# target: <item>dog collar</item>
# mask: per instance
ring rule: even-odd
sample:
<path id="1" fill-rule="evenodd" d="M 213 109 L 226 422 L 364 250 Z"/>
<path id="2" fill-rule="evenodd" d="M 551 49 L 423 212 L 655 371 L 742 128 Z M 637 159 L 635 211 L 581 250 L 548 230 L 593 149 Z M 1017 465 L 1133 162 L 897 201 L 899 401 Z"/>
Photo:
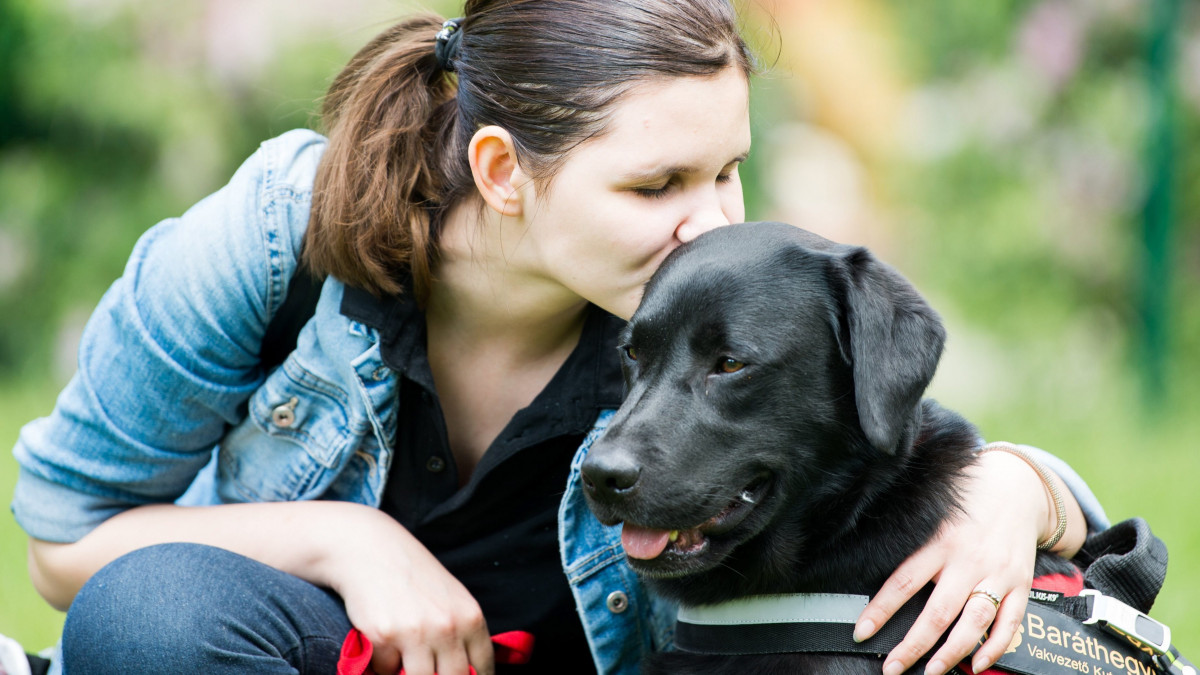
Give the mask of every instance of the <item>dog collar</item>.
<path id="1" fill-rule="evenodd" d="M 705 605 L 679 608 L 677 617 L 679 621 L 695 625 L 731 625 L 789 623 L 822 623 L 853 624 L 870 599 L 868 595 L 816 593 L 812 594 L 781 594 L 752 596 L 714 605 Z"/>
<path id="2" fill-rule="evenodd" d="M 712 605 L 680 607 L 677 615 L 675 646 L 680 650 L 697 653 L 731 655 L 800 652 L 836 652 L 884 655 L 901 642 L 928 600 L 931 589 L 927 587 L 911 599 L 872 637 L 862 642 L 853 640 L 854 624 L 870 599 L 867 595 L 826 593 L 765 595 L 748 597 Z"/>

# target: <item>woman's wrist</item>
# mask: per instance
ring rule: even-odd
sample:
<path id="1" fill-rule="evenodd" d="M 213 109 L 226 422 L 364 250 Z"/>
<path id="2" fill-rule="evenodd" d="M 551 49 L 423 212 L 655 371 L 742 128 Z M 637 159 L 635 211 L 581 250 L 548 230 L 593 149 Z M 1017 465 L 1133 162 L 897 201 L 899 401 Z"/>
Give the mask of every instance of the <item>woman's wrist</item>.
<path id="1" fill-rule="evenodd" d="M 1034 539 L 1033 543 L 1044 541 L 1053 530 L 1055 522 L 1053 503 L 1035 470 L 1018 457 L 1002 452 L 981 452 L 979 456 L 979 468 L 981 479 L 993 485 L 990 489 L 1006 496 L 1006 510 L 1012 512 L 1015 523 L 1027 523 L 1029 536 Z"/>
<path id="2" fill-rule="evenodd" d="M 1057 483 L 1063 502 L 1065 512 L 1066 528 L 1061 538 L 1049 551 L 1065 558 L 1072 558 L 1082 547 L 1087 535 L 1088 526 L 1087 521 L 1078 502 L 1060 476 L 1052 470 L 1047 470 L 1051 477 Z"/>
<path id="3" fill-rule="evenodd" d="M 1018 446 L 1007 443 L 991 443 L 979 452 L 986 460 L 1006 467 L 1005 474 L 1020 476 L 1022 489 L 1018 494 L 1025 495 L 1026 504 L 1034 508 L 1038 535 L 1036 541 L 1038 549 L 1070 557 L 1081 547 L 1086 536 L 1086 521 L 1077 502 L 1060 477 Z"/>
<path id="4" fill-rule="evenodd" d="M 341 593 L 345 583 L 354 581 L 364 563 L 372 555 L 385 556 L 392 566 L 405 564 L 411 557 L 410 547 L 414 544 L 421 546 L 404 527 L 381 510 L 348 502 L 317 501 L 309 503 L 319 506 L 313 512 L 313 529 L 323 533 L 313 538 L 312 576 L 307 580 Z"/>
<path id="5" fill-rule="evenodd" d="M 1042 532 L 1038 540 L 1037 549 L 1045 551 L 1052 550 L 1062 538 L 1067 528 L 1067 515 L 1058 479 L 1032 456 L 1017 446 L 1004 442 L 996 442 L 985 446 L 979 453 L 1001 452 L 1020 459 L 1036 473 L 1050 503 L 1049 513 L 1052 519 L 1051 524 L 1046 528 L 1044 518 Z"/>

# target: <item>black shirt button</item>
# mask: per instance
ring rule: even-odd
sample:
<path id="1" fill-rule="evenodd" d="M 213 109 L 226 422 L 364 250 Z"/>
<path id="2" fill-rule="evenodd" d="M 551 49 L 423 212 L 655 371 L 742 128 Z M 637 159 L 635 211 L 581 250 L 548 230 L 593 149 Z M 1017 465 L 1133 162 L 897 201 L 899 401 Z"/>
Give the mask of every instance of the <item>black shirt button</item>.
<path id="1" fill-rule="evenodd" d="M 445 469 L 446 463 L 441 457 L 435 456 L 430 456 L 426 463 L 426 469 L 433 473 L 440 473 Z"/>

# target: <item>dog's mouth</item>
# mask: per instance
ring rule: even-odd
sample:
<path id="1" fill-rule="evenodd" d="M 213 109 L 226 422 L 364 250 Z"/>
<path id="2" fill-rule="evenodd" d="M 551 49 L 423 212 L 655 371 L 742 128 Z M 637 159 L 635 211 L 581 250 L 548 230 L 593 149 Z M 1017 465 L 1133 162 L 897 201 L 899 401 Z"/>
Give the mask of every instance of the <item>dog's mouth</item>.
<path id="1" fill-rule="evenodd" d="M 643 526 L 627 521 L 622 525 L 622 544 L 628 558 L 638 571 L 655 576 L 676 576 L 697 571 L 695 563 L 712 549 L 714 540 L 719 542 L 742 524 L 767 497 L 770 486 L 769 478 L 762 476 L 743 488 L 721 511 L 694 527 L 683 529 L 660 529 Z M 729 549 L 741 542 L 739 537 L 731 537 L 739 540 L 722 549 Z M 721 551 L 722 556 L 729 550 Z"/>

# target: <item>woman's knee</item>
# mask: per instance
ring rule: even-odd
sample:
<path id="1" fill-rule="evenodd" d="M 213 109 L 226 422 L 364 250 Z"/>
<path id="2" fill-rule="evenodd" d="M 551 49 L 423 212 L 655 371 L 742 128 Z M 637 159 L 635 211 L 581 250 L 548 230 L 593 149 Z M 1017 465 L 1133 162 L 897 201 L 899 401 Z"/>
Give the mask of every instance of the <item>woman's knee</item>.
<path id="1" fill-rule="evenodd" d="M 86 635 L 111 645 L 132 645 L 146 641 L 169 640 L 173 633 L 187 631 L 193 634 L 199 628 L 189 613 L 212 618 L 211 608 L 203 606 L 212 601 L 221 601 L 223 595 L 210 593 L 202 586 L 210 580 L 195 574 L 198 562 L 203 567 L 203 557 L 218 554 L 219 549 L 186 544 L 164 544 L 134 551 L 103 567 L 84 585 L 69 608 L 64 629 L 64 640 L 74 644 L 74 637 Z"/>
<path id="2" fill-rule="evenodd" d="M 247 558 L 221 549 L 202 545 L 177 543 L 154 546 L 129 553 L 101 569 L 81 590 L 68 611 L 63 638 L 63 657 L 67 672 L 180 672 L 185 663 L 191 672 L 237 671 L 252 664 L 255 672 L 272 672 L 272 663 L 283 672 L 306 671 L 286 662 L 311 657 L 313 636 L 323 636 L 326 643 L 344 635 L 350 626 L 336 597 L 301 580 Z"/>

